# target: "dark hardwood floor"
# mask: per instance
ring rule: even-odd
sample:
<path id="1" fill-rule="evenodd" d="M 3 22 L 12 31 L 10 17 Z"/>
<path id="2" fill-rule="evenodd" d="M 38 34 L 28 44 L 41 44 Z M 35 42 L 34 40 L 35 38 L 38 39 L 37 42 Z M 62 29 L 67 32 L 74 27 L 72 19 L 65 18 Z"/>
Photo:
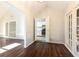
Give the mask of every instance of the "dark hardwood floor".
<path id="1" fill-rule="evenodd" d="M 35 41 L 35 42 L 26 48 L 24 50 L 23 45 L 21 45 L 17 47 L 7 51 L 8 52 L 1 53 L 0 56 L 3 57 L 73 57 L 73 56 L 63 44 L 47 43 L 38 41 Z"/>
<path id="2" fill-rule="evenodd" d="M 6 57 L 13 56 L 17 56 L 16 53 L 16 52 L 20 53 L 18 52 L 22 50 L 20 49 L 25 49 L 23 48 L 24 40 L 22 39 L 12 39 L 0 37 L 0 49 L 2 49 L 7 51 L 3 53 L 0 53 L 0 57 Z M 8 50 L 9 49 L 5 49 L 2 47 L 7 46 L 13 44 L 13 43 L 17 43 L 22 44 L 12 49 Z M 1 50 L 0 51 L 1 52 Z"/>
<path id="3" fill-rule="evenodd" d="M 14 39 L 4 38 L 0 37 L 0 47 L 1 47 L 14 43 L 19 43 L 23 45 L 24 42 L 23 39 Z"/>

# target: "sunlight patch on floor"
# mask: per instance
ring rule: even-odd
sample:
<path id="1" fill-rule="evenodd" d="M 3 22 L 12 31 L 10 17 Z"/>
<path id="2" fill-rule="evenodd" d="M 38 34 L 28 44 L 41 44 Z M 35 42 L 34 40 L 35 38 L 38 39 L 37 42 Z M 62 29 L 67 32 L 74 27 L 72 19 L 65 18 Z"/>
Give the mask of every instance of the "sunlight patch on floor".
<path id="1" fill-rule="evenodd" d="M 22 44 L 18 43 L 14 43 L 3 47 L 2 48 L 9 50 L 14 48 Z"/>
<path id="2" fill-rule="evenodd" d="M 0 48 L 0 54 L 5 52 L 16 47 L 22 45 L 19 43 L 15 43 L 8 45 Z"/>
<path id="3" fill-rule="evenodd" d="M 8 50 L 5 50 L 1 48 L 0 49 L 0 53 L 3 53 L 7 51 Z"/>

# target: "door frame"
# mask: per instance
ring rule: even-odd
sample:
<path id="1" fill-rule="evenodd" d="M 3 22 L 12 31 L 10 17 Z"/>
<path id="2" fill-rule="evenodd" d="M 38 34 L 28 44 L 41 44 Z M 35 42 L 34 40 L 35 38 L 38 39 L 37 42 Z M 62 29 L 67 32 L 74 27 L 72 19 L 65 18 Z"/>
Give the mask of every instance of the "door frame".
<path id="1" fill-rule="evenodd" d="M 49 27 L 49 23 L 50 25 L 49 20 L 50 22 L 49 16 L 45 17 L 37 18 L 34 20 L 34 39 L 37 40 L 36 37 L 36 20 L 41 19 L 42 19 L 42 18 L 46 20 L 46 33 L 45 42 L 50 42 L 49 33 L 50 28 Z"/>
<path id="2" fill-rule="evenodd" d="M 16 22 L 16 28 L 17 26 L 17 22 L 14 20 L 9 20 L 11 21 L 6 21 L 4 25 L 5 25 L 4 27 L 5 27 L 4 33 L 5 31 L 4 35 L 5 33 L 4 37 L 9 38 L 16 38 L 14 37 L 10 37 L 9 34 L 9 28 L 10 24 L 9 26 L 10 22 Z M 8 36 L 6 36 L 6 28 L 6 23 L 8 23 Z M 17 31 L 17 28 L 16 29 Z"/>

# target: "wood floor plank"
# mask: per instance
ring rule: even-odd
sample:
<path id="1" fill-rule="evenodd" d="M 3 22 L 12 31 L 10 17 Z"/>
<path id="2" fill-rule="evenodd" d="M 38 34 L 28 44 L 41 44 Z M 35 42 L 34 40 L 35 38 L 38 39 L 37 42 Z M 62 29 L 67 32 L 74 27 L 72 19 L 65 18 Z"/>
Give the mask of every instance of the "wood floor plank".
<path id="1" fill-rule="evenodd" d="M 1 54 L 0 53 L 0 57 L 73 57 L 73 56 L 66 47 L 62 44 L 49 43 L 37 41 L 35 41 L 35 42 L 26 48 L 23 48 L 23 44 L 10 50 L 8 50 L 8 51 Z M 11 44 L 13 41 L 13 39 L 11 43 L 11 41 L 12 40 L 7 40 L 7 43 L 1 46 L 6 46 L 4 45 Z M 18 41 L 19 43 L 23 43 L 17 40 L 14 40 L 15 43 L 16 42 Z M 2 40 L 1 41 L 2 43 Z M 9 42 L 8 43 L 8 41 L 9 41 Z"/>

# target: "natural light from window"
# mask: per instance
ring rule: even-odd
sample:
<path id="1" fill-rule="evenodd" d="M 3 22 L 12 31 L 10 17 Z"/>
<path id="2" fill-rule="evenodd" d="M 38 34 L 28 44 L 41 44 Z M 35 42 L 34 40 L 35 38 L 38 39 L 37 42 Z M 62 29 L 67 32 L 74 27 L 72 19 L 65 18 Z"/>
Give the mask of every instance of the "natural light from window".
<path id="1" fill-rule="evenodd" d="M 15 43 L 8 45 L 0 48 L 0 54 L 5 52 L 16 47 L 22 45 L 19 43 Z"/>
<path id="2" fill-rule="evenodd" d="M 0 54 L 5 52 L 8 51 L 1 48 L 0 49 Z"/>
<path id="3" fill-rule="evenodd" d="M 22 44 L 18 43 L 14 43 L 3 47 L 2 48 L 9 50 L 14 48 Z"/>

